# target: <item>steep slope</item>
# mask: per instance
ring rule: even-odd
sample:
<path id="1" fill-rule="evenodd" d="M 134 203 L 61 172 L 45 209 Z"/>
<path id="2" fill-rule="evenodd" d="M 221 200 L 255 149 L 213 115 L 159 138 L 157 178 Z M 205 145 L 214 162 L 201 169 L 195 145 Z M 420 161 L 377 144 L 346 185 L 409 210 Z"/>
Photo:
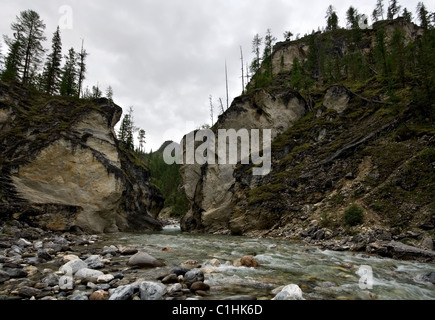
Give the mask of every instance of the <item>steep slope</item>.
<path id="1" fill-rule="evenodd" d="M 163 205 L 163 199 L 159 191 L 149 184 L 150 176 L 149 170 L 139 162 L 131 152 L 124 150 L 115 137 L 114 127 L 121 117 L 122 109 L 105 99 L 92 101 L 51 97 L 29 91 L 18 86 L 0 83 L 0 167 L 1 171 L 0 190 L 0 218 L 4 220 L 15 218 L 51 230 L 63 231 L 79 228 L 91 232 L 110 232 L 161 228 L 160 223 L 150 215 L 157 216 Z"/>
<path id="2" fill-rule="evenodd" d="M 429 58 L 434 50 L 433 32 L 422 29 L 402 19 L 377 23 L 372 30 L 341 30 L 313 35 L 299 40 L 276 44 L 272 58 L 267 60 L 248 86 L 248 93 L 234 101 L 231 107 L 219 120 L 213 129 L 268 128 L 274 130 L 272 149 L 272 172 L 265 177 L 252 176 L 253 165 L 222 166 L 218 165 L 184 165 L 181 170 L 186 194 L 192 205 L 182 224 L 183 230 L 300 239 L 314 243 L 320 243 L 332 249 L 351 249 L 386 253 L 397 248 L 393 240 L 433 249 L 435 234 L 434 166 L 435 162 L 433 110 L 433 63 Z M 288 107 L 289 97 L 297 97 L 298 104 Z M 268 103 L 258 103 L 258 95 L 267 98 Z M 380 39 L 390 46 L 380 46 Z M 301 63 L 297 71 L 294 67 L 294 63 Z"/>

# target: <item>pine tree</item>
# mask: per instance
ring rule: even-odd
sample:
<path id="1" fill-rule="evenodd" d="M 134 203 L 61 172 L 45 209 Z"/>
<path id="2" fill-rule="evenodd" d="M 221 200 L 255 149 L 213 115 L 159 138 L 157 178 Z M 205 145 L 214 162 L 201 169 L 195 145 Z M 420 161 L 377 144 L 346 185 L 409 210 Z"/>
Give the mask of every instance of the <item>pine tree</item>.
<path id="1" fill-rule="evenodd" d="M 401 7 L 402 6 L 398 5 L 398 1 L 396 0 L 392 0 L 390 3 L 390 4 L 387 11 L 387 17 L 389 20 L 393 20 L 395 17 L 395 16 L 399 14 Z"/>
<path id="2" fill-rule="evenodd" d="M 62 72 L 62 76 L 60 88 L 60 94 L 63 96 L 77 96 L 77 81 L 76 58 L 76 51 L 71 47 L 67 56 L 65 56 L 66 60 Z"/>
<path id="3" fill-rule="evenodd" d="M 92 98 L 97 99 L 101 98 L 102 94 L 101 90 L 99 89 L 99 85 L 97 84 L 96 86 L 92 86 Z"/>
<path id="4" fill-rule="evenodd" d="M 291 41 L 292 36 L 293 38 L 293 33 L 289 31 L 285 31 L 284 34 L 285 41 Z"/>
<path id="5" fill-rule="evenodd" d="M 394 72 L 394 76 L 398 78 L 403 86 L 405 83 L 405 69 L 406 63 L 405 40 L 405 36 L 401 28 L 395 28 L 391 39 L 389 45 L 391 49 L 391 67 Z"/>
<path id="6" fill-rule="evenodd" d="M 252 42 L 252 53 L 256 54 L 255 55 L 255 57 L 251 65 L 251 72 L 255 75 L 260 68 L 261 63 L 260 56 L 260 47 L 262 43 L 263 39 L 258 35 L 260 34 L 256 34 Z"/>
<path id="7" fill-rule="evenodd" d="M 351 6 L 347 11 L 346 14 L 347 20 L 347 24 L 348 28 L 352 29 L 356 29 L 359 28 L 359 24 L 358 21 L 359 17 L 357 9 Z"/>
<path id="8" fill-rule="evenodd" d="M 41 57 L 45 50 L 44 50 L 41 43 L 47 39 L 44 35 L 45 25 L 40 18 L 39 14 L 32 10 L 29 10 L 20 12 L 20 16 L 17 16 L 17 21 L 11 25 L 11 28 L 14 33 L 14 39 L 4 38 L 11 51 L 15 51 L 15 56 L 9 61 L 12 63 L 19 63 L 14 66 L 15 67 L 9 66 L 17 72 L 17 78 L 19 78 L 24 85 L 31 83 L 34 79 L 31 79 L 31 71 L 34 74 L 41 62 Z"/>
<path id="9" fill-rule="evenodd" d="M 61 67 L 62 53 L 62 46 L 60 34 L 60 29 L 59 26 L 53 36 L 52 43 L 52 52 L 48 55 L 46 64 L 44 69 L 42 81 L 43 81 L 43 90 L 48 94 L 52 95 L 57 93 L 59 89 L 60 85 L 60 81 L 62 73 Z"/>
<path id="10" fill-rule="evenodd" d="M 113 103 L 113 90 L 111 86 L 109 86 L 106 90 L 106 98 L 110 101 L 108 102 Z"/>
<path id="11" fill-rule="evenodd" d="M 429 25 L 429 14 L 423 2 L 419 2 L 417 6 L 417 16 L 420 22 L 420 26 L 425 29 L 428 29 Z"/>
<path id="12" fill-rule="evenodd" d="M 4 70 L 3 69 L 3 59 L 2 48 L 2 44 L 0 41 L 0 76 L 1 76 Z"/>
<path id="13" fill-rule="evenodd" d="M 118 135 L 119 140 L 122 141 L 129 150 L 134 150 L 134 133 L 138 129 L 134 127 L 133 112 L 133 107 L 129 107 L 128 113 L 125 115 L 121 123 L 120 129 Z"/>
<path id="14" fill-rule="evenodd" d="M 406 8 L 404 8 L 402 15 L 405 20 L 410 23 L 412 22 L 413 16 L 412 18 L 412 13 Z"/>
<path id="15" fill-rule="evenodd" d="M 78 93 L 77 91 L 78 98 L 81 95 L 83 82 L 85 78 L 86 68 L 86 59 L 88 55 L 88 54 L 85 49 L 84 51 L 83 44 L 84 46 L 84 41 L 82 41 L 82 46 L 80 51 L 77 55 L 78 67 L 78 82 L 77 87 Z"/>
<path id="16" fill-rule="evenodd" d="M 376 8 L 374 10 L 372 16 L 374 21 L 384 20 L 384 7 L 383 0 L 377 0 Z"/>
<path id="17" fill-rule="evenodd" d="M 14 41 L 9 43 L 6 41 L 9 46 L 9 50 L 8 54 L 5 59 L 5 69 L 2 74 L 1 77 L 2 80 L 7 82 L 12 81 L 19 81 L 20 75 L 21 66 L 22 58 L 22 42 L 19 35 L 17 35 L 17 39 Z"/>
<path id="18" fill-rule="evenodd" d="M 376 43 L 374 51 L 374 55 L 376 64 L 382 71 L 382 75 L 386 76 L 390 73 L 389 62 L 388 64 L 386 45 L 385 40 L 386 42 L 386 34 L 384 29 L 380 29 L 377 31 L 376 38 Z"/>
<path id="19" fill-rule="evenodd" d="M 274 44 L 277 40 L 277 38 L 272 35 L 271 30 L 272 29 L 267 29 L 265 39 L 265 46 L 263 56 L 263 61 L 266 62 L 266 74 L 271 77 L 269 78 L 272 79 L 273 77 L 273 65 L 272 60 L 273 46 Z"/>
<path id="20" fill-rule="evenodd" d="M 326 30 L 330 31 L 338 29 L 338 20 L 339 22 L 338 16 L 335 10 L 332 5 L 330 5 L 327 10 L 327 13 L 325 18 L 327 19 L 327 25 Z"/>
<path id="21" fill-rule="evenodd" d="M 146 131 L 140 128 L 138 136 L 139 146 L 139 151 L 141 152 L 145 152 L 146 135 Z"/>

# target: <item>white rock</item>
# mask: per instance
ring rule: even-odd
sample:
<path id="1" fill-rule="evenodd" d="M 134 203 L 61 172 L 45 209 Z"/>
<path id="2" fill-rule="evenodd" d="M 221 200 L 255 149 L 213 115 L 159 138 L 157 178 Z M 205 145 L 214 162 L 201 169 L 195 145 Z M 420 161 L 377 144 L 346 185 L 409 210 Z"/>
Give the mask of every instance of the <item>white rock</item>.
<path id="1" fill-rule="evenodd" d="M 163 296 L 165 295 L 166 291 L 166 286 L 160 283 L 151 282 L 147 281 L 145 281 L 141 283 L 139 288 L 141 300 L 163 300 Z"/>
<path id="2" fill-rule="evenodd" d="M 113 280 L 114 278 L 114 276 L 110 274 L 103 274 L 105 275 L 101 275 L 97 278 L 97 282 L 100 283 L 107 283 Z"/>
<path id="3" fill-rule="evenodd" d="M 80 258 L 76 255 L 71 254 L 63 256 L 63 263 L 65 264 L 69 262 L 74 260 L 78 260 Z"/>
<path id="4" fill-rule="evenodd" d="M 72 276 L 61 276 L 59 280 L 59 289 L 67 291 L 68 290 L 72 290 L 74 287 L 74 280 Z"/>
<path id="5" fill-rule="evenodd" d="M 31 246 L 32 244 L 32 243 L 25 239 L 22 238 L 17 241 L 18 245 L 25 246 L 23 247 Z"/>
<path id="6" fill-rule="evenodd" d="M 291 284 L 292 285 L 285 286 L 280 293 L 279 293 L 271 300 L 305 300 L 302 295 L 302 290 L 297 285 Z"/>
<path id="7" fill-rule="evenodd" d="M 77 259 L 69 262 L 60 267 L 59 271 L 62 272 L 67 275 L 73 275 L 78 271 L 83 268 L 87 268 L 87 264 L 82 260 L 81 259 Z"/>
<path id="8" fill-rule="evenodd" d="M 87 282 L 97 282 L 97 281 L 99 277 L 104 275 L 104 273 L 100 271 L 87 268 L 82 268 L 76 272 L 74 277 L 78 280 L 79 280 Z"/>

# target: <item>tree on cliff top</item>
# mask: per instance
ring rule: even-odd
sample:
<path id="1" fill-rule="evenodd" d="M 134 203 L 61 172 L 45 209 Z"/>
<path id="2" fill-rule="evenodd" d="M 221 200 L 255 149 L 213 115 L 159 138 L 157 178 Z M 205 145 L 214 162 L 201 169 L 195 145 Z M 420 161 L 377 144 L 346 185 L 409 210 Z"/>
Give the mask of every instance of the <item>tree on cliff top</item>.
<path id="1" fill-rule="evenodd" d="M 52 51 L 47 57 L 47 61 L 45 65 L 43 73 L 44 91 L 48 94 L 52 95 L 58 92 L 60 84 L 60 80 L 62 73 L 61 67 L 62 55 L 62 46 L 60 34 L 60 29 L 59 26 L 53 36 L 52 41 Z"/>
<path id="2" fill-rule="evenodd" d="M 10 26 L 13 32 L 13 39 L 5 37 L 5 41 L 9 48 L 9 55 L 14 54 L 10 57 L 9 62 L 15 65 L 9 65 L 10 70 L 15 76 L 15 80 L 21 80 L 22 84 L 28 84 L 33 81 L 32 77 L 35 76 L 34 72 L 39 66 L 41 62 L 41 56 L 45 51 L 42 46 L 42 42 L 46 40 L 44 32 L 46 26 L 40 18 L 39 14 L 32 10 L 25 11 L 22 11 L 15 22 Z"/>
<path id="3" fill-rule="evenodd" d="M 331 5 L 330 5 L 327 10 L 327 13 L 325 18 L 327 19 L 327 25 L 326 30 L 330 31 L 338 29 L 338 23 L 339 19 L 337 14 L 333 6 Z"/>

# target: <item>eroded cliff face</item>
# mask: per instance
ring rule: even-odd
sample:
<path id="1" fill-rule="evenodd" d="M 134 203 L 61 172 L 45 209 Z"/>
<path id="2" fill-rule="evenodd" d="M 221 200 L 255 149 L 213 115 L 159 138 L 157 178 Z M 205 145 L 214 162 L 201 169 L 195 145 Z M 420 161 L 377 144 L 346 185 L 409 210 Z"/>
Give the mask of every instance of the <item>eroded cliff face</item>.
<path id="1" fill-rule="evenodd" d="M 182 166 L 181 171 L 183 179 L 183 190 L 191 204 L 191 208 L 182 221 L 182 229 L 192 231 L 202 231 L 220 233 L 230 233 L 229 224 L 236 202 L 234 186 L 236 181 L 234 175 L 236 165 L 228 164 L 202 165 L 194 164 Z M 219 129 L 233 129 L 237 132 L 241 129 L 272 129 L 272 140 L 286 130 L 296 121 L 305 115 L 308 110 L 307 102 L 297 93 L 287 89 L 270 91 L 259 90 L 249 95 L 243 96 L 236 99 L 229 110 L 222 116 L 213 129 L 217 133 Z M 231 143 L 227 139 L 226 144 Z M 240 144 L 237 145 L 240 151 Z"/>
<path id="2" fill-rule="evenodd" d="M 321 78 L 312 78 L 314 85 L 300 94 L 289 89 L 294 57 L 303 62 L 307 58 L 309 38 L 276 44 L 272 58 L 274 77 L 269 84 L 256 90 L 255 78 L 248 86 L 248 94 L 235 99 L 230 109 L 225 112 L 213 128 L 215 133 L 220 129 L 272 129 L 272 169 L 266 176 L 252 176 L 254 164 L 222 165 L 184 165 L 181 170 L 184 182 L 183 189 L 191 203 L 190 210 L 182 222 L 183 230 L 253 236 L 267 236 L 288 239 L 302 239 L 307 242 L 321 244 L 328 248 L 340 250 L 364 250 L 391 256 L 389 241 L 401 241 L 433 251 L 435 236 L 435 210 L 432 188 L 434 179 L 433 119 L 427 107 L 413 101 L 418 85 L 413 82 L 398 84 L 391 90 L 391 82 L 378 76 L 376 70 L 371 70 L 373 76 L 361 81 L 345 78 L 339 83 L 329 83 Z M 378 22 L 373 30 L 365 30 L 359 48 L 369 59 L 373 57 L 377 32 L 382 28 L 386 34 L 385 42 L 389 43 L 395 29 L 401 28 L 405 43 L 418 42 L 424 33 L 421 28 L 402 19 Z M 335 54 L 346 55 L 351 35 L 349 30 L 338 30 L 333 33 L 319 34 L 315 41 L 330 41 Z M 361 219 L 353 225 L 346 220 L 352 207 L 361 211 Z"/>
<path id="3" fill-rule="evenodd" d="M 0 97 L 1 187 L 0 211 L 3 219 L 16 218 L 50 230 L 64 231 L 79 228 L 91 232 L 135 231 L 149 229 L 161 229 L 160 223 L 155 219 L 163 205 L 163 199 L 159 191 L 151 186 L 148 168 L 133 163 L 129 154 L 121 148 L 116 138 L 114 127 L 121 117 L 122 109 L 105 99 L 93 101 L 72 100 L 49 97 L 33 94 L 24 89 L 1 84 Z"/>

